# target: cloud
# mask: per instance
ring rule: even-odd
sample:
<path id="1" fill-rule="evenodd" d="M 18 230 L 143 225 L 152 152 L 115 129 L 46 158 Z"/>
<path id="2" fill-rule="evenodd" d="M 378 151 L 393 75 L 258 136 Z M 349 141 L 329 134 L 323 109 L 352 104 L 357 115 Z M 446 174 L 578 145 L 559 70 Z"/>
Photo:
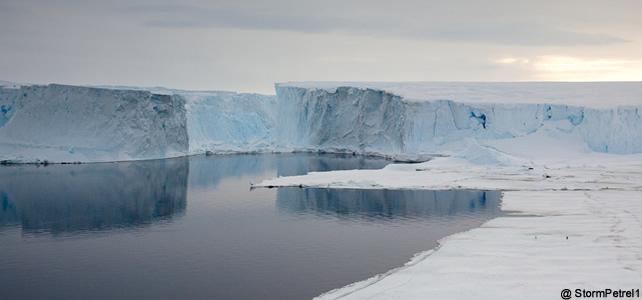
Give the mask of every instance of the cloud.
<path id="1" fill-rule="evenodd" d="M 605 45 L 631 42 L 629 40 L 608 34 L 568 30 L 548 24 L 541 20 L 521 20 L 512 18 L 498 19 L 489 18 L 481 19 L 470 19 L 464 14 L 452 18 L 440 17 L 420 19 L 410 15 L 405 17 L 398 13 L 387 14 L 384 8 L 377 10 L 369 10 L 353 15 L 342 12 L 339 6 L 336 14 L 325 10 L 292 10 L 287 7 L 271 7 L 267 9 L 250 8 L 243 6 L 197 6 L 173 4 L 168 5 L 137 6 L 125 8 L 126 12 L 136 14 L 141 26 L 182 29 L 191 28 L 214 28 L 271 31 L 288 31 L 306 33 L 335 33 L 362 36 L 378 36 L 432 41 L 476 43 L 529 46 L 572 46 Z"/>
<path id="2" fill-rule="evenodd" d="M 575 32 L 566 30 L 543 24 L 517 22 L 509 23 L 492 22 L 483 24 L 456 24 L 439 28 L 428 28 L 416 35 L 422 36 L 428 39 L 435 39 L 445 41 L 453 41 L 509 45 L 532 46 L 574 46 L 597 45 L 604 45 L 631 42 L 628 40 L 610 35 L 602 34 Z"/>
<path id="3" fill-rule="evenodd" d="M 196 21 L 171 20 L 162 20 L 158 19 L 156 20 L 147 21 L 140 24 L 146 27 L 169 28 L 174 28 L 181 29 L 188 28 L 186 29 L 195 28 L 207 28 L 212 27 L 208 24 Z"/>
<path id="4" fill-rule="evenodd" d="M 359 56 L 323 56 L 325 57 L 321 57 L 314 59 L 317 61 L 327 63 L 352 63 L 367 64 L 376 63 L 379 61 L 378 59 L 373 57 Z"/>

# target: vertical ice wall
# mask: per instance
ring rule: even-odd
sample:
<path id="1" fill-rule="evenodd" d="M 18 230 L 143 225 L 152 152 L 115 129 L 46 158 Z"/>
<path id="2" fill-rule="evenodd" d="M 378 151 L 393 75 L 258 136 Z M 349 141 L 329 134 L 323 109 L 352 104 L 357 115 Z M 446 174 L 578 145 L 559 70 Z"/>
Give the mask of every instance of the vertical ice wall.
<path id="1" fill-rule="evenodd" d="M 450 101 L 427 101 L 425 102 L 407 102 L 408 110 L 406 129 L 407 151 L 414 152 L 426 151 L 431 152 L 457 148 L 457 144 L 468 138 L 480 140 L 495 140 L 525 137 L 554 122 L 554 126 L 560 135 L 558 141 L 571 136 L 578 137 L 587 151 L 621 154 L 642 153 L 642 116 L 638 107 L 617 107 L 610 109 L 602 109 L 570 106 L 559 104 L 469 104 Z"/>
<path id="2" fill-rule="evenodd" d="M 97 88 L 60 85 L 14 87 L 4 84 L 0 89 L 0 160 L 31 162 L 48 160 L 56 162 L 73 161 L 91 162 L 161 158 L 207 152 L 258 152 L 302 150 L 390 154 L 409 153 L 432 153 L 453 154 L 463 151 L 476 152 L 497 149 L 499 142 L 520 139 L 519 144 L 537 138 L 548 143 L 573 143 L 574 150 L 625 154 L 642 152 L 642 102 L 636 91 L 642 90 L 642 85 L 624 84 L 515 83 L 486 85 L 482 83 L 468 84 L 464 83 L 398 84 L 390 92 L 375 84 L 336 85 L 325 83 L 305 83 L 302 87 L 295 84 L 276 84 L 277 97 L 253 94 L 239 94 L 231 92 L 198 92 L 158 89 Z M 600 105 L 587 106 L 577 105 L 589 100 Z M 403 98 L 407 94 L 423 97 L 427 99 Z"/>
<path id="3" fill-rule="evenodd" d="M 2 128 L 9 120 L 13 116 L 15 103 L 17 99 L 20 92 L 20 88 L 13 86 L 0 86 L 0 128 Z"/>
<path id="4" fill-rule="evenodd" d="M 166 158 L 208 152 L 262 152 L 274 150 L 275 144 L 273 137 L 278 106 L 275 96 L 252 94 L 239 94 L 232 92 L 203 92 L 172 90 L 160 88 L 145 89 L 139 88 L 108 87 L 102 88 L 60 85 L 34 86 L 16 86 L 4 84 L 0 89 L 0 160 L 16 162 L 92 162 Z"/>
<path id="5" fill-rule="evenodd" d="M 375 88 L 345 87 L 310 87 L 308 82 L 302 86 L 291 84 L 276 85 L 280 108 L 278 130 L 279 142 L 296 149 L 329 150 L 388 153 L 440 153 L 453 154 L 479 142 L 529 137 L 540 130 L 545 130 L 552 141 L 566 142 L 570 139 L 575 139 L 579 148 L 590 151 L 621 154 L 642 153 L 642 104 L 621 106 L 614 105 L 609 108 L 594 108 L 568 105 L 561 103 L 546 104 L 545 99 L 540 103 L 536 103 L 538 95 L 529 84 L 506 84 L 506 94 L 525 95 L 534 99 L 516 99 L 515 104 L 506 101 L 468 102 L 465 94 L 462 99 L 424 100 L 407 100 L 400 96 Z M 602 89 L 617 88 L 620 85 L 603 85 Z M 477 99 L 484 96 L 475 94 L 469 97 Z M 626 99 L 626 103 L 635 103 L 635 99 Z M 527 89 L 529 93 L 517 93 Z"/>
<path id="6" fill-rule="evenodd" d="M 143 91 L 96 88 L 52 84 L 45 86 L 25 86 L 20 88 L 13 104 L 6 122 L 0 129 L 0 159 L 31 162 L 47 160 L 59 162 L 70 161 L 111 161 L 160 158 L 184 155 L 188 150 L 188 138 L 186 124 L 184 98 L 178 95 L 164 95 Z M 14 95 L 15 90 L 3 89 L 6 94 Z"/>
<path id="7" fill-rule="evenodd" d="M 272 150 L 274 145 L 272 135 L 275 124 L 277 108 L 276 97 L 256 94 L 239 94 L 232 92 L 181 92 L 187 101 L 186 105 L 187 129 L 190 140 L 189 143 L 190 153 L 203 153 L 207 151 L 218 152 L 258 152 Z"/>
<path id="8" fill-rule="evenodd" d="M 359 152 L 378 152 L 383 153 L 404 152 L 404 138 L 405 106 L 399 97 L 384 91 L 349 87 L 339 87 L 331 90 L 284 87 L 277 84 L 276 88 L 279 101 L 278 140 L 280 146 L 296 150 L 354 151 Z"/>

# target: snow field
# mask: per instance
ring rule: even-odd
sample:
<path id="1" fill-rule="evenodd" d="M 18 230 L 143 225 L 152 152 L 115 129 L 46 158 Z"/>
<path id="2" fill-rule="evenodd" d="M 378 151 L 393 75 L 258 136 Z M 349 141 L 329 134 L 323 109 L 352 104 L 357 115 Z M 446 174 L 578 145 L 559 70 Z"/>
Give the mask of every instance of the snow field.
<path id="1" fill-rule="evenodd" d="M 496 218 L 476 229 L 444 238 L 438 250 L 420 254 L 406 266 L 384 275 L 361 282 L 322 295 L 317 299 L 513 299 L 559 299 L 563 289 L 605 290 L 624 290 L 639 289 L 642 282 L 642 239 L 639 234 L 642 223 L 642 209 L 631 209 L 639 200 L 639 192 L 627 191 L 590 192 L 584 191 L 516 191 L 504 193 L 503 210 L 518 210 L 520 215 Z"/>

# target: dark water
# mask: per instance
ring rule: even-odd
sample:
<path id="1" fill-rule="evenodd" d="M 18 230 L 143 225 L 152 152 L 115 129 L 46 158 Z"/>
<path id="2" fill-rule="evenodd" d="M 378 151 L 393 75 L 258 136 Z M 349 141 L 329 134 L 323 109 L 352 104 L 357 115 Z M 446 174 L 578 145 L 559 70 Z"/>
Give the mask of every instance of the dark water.
<path id="1" fill-rule="evenodd" d="M 141 299 L 308 299 L 327 291 L 403 265 L 413 254 L 437 246 L 436 241 L 444 236 L 473 228 L 499 214 L 499 192 L 463 191 L 352 190 L 305 189 L 293 188 L 249 190 L 249 183 L 277 176 L 304 174 L 310 171 L 383 167 L 387 161 L 350 156 L 306 154 L 281 154 L 277 155 L 231 155 L 123 163 L 36 166 L 18 165 L 0 167 L 0 299 Z"/>

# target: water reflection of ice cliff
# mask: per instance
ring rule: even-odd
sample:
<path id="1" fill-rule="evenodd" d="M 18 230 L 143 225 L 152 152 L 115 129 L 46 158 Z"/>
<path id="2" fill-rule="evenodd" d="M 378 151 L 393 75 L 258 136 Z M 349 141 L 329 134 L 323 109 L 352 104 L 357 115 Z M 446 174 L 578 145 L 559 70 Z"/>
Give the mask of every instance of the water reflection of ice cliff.
<path id="1" fill-rule="evenodd" d="M 316 172 L 338 170 L 361 169 L 380 169 L 391 162 L 380 158 L 348 154 L 294 153 L 284 153 L 282 154 L 265 154 L 231 155 L 197 156 L 190 157 L 190 167 L 189 186 L 202 189 L 217 186 L 225 178 L 233 177 L 237 178 L 258 176 L 257 181 L 272 176 L 284 176 L 303 175 L 309 172 Z"/>
<path id="2" fill-rule="evenodd" d="M 141 161 L 120 163 L 69 165 L 53 165 L 45 166 L 23 165 L 0 167 L 0 229 L 19 225 L 24 233 L 42 233 L 63 234 L 142 226 L 161 220 L 171 219 L 185 211 L 186 205 L 187 180 L 189 169 L 188 159 L 171 159 L 167 160 Z"/>
<path id="3" fill-rule="evenodd" d="M 356 217 L 362 220 L 384 220 L 388 219 L 405 220 L 435 218 L 442 218 L 480 214 L 498 215 L 502 213 L 499 208 L 501 192 L 495 191 L 472 191 L 464 190 L 442 191 L 410 190 L 375 190 L 361 189 L 279 188 L 277 196 L 277 207 L 282 211 L 297 214 L 311 214 L 342 219 Z"/>

